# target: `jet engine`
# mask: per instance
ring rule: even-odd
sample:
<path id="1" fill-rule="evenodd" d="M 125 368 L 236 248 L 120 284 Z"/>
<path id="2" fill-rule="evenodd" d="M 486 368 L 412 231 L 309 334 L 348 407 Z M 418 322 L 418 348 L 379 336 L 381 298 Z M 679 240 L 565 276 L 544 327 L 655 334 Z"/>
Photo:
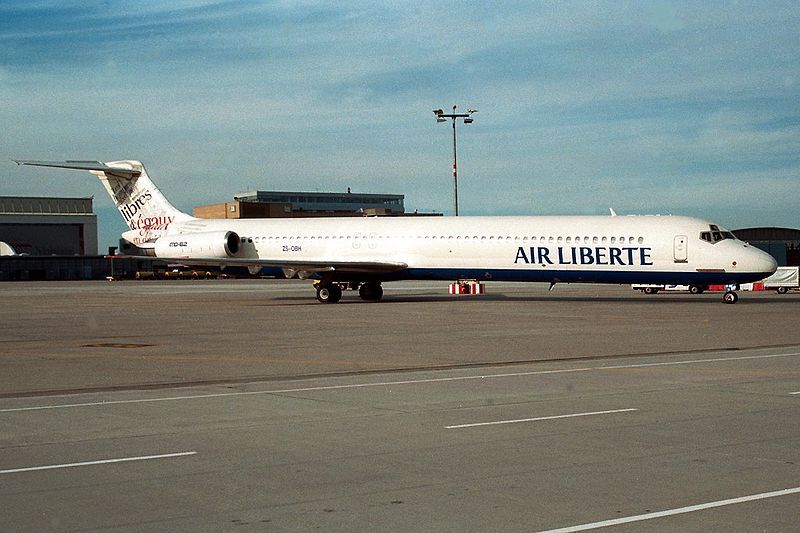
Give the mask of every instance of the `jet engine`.
<path id="1" fill-rule="evenodd" d="M 157 257 L 192 258 L 221 258 L 234 257 L 240 249 L 240 238 L 234 231 L 219 231 L 217 232 L 204 232 L 187 234 L 167 235 L 160 238 L 155 242 L 154 250 Z"/>

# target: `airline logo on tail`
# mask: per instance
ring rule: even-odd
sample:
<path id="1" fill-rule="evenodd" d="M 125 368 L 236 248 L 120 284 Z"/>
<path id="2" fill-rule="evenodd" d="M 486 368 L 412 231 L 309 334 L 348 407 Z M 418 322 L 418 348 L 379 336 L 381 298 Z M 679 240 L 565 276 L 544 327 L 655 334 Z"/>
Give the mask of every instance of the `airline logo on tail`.
<path id="1" fill-rule="evenodd" d="M 134 199 L 131 200 L 131 203 L 121 203 L 118 207 L 126 222 L 130 223 L 131 219 L 153 198 L 149 191 L 146 191 Z M 133 226 L 131 229 L 135 229 Z"/>

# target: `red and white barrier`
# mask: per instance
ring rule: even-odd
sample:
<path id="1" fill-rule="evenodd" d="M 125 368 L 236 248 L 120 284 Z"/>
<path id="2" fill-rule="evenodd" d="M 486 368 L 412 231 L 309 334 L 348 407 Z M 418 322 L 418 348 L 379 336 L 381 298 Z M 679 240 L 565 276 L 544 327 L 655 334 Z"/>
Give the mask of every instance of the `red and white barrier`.
<path id="1" fill-rule="evenodd" d="M 448 288 L 448 293 L 452 295 L 468 295 L 485 294 L 485 284 L 474 280 L 465 280 L 463 281 L 458 281 L 450 284 Z"/>

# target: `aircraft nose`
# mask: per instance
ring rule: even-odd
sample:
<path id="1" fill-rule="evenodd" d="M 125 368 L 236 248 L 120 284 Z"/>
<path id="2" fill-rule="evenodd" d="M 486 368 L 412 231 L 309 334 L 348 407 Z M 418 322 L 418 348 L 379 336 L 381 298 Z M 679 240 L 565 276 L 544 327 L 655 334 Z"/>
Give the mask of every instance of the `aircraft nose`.
<path id="1" fill-rule="evenodd" d="M 776 272 L 777 268 L 777 262 L 773 256 L 761 250 L 752 250 L 759 255 L 755 259 L 756 272 L 764 273 L 766 277 Z"/>

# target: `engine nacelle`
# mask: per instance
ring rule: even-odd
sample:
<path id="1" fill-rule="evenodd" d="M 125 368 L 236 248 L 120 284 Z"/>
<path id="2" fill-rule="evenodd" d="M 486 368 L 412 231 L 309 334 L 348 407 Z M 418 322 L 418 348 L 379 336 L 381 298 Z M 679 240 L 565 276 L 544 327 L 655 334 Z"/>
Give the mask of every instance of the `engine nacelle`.
<path id="1" fill-rule="evenodd" d="M 156 257 L 219 258 L 235 257 L 240 248 L 240 238 L 234 231 L 219 231 L 217 232 L 205 232 L 188 234 L 168 235 L 159 238 L 155 243 L 154 249 Z"/>

